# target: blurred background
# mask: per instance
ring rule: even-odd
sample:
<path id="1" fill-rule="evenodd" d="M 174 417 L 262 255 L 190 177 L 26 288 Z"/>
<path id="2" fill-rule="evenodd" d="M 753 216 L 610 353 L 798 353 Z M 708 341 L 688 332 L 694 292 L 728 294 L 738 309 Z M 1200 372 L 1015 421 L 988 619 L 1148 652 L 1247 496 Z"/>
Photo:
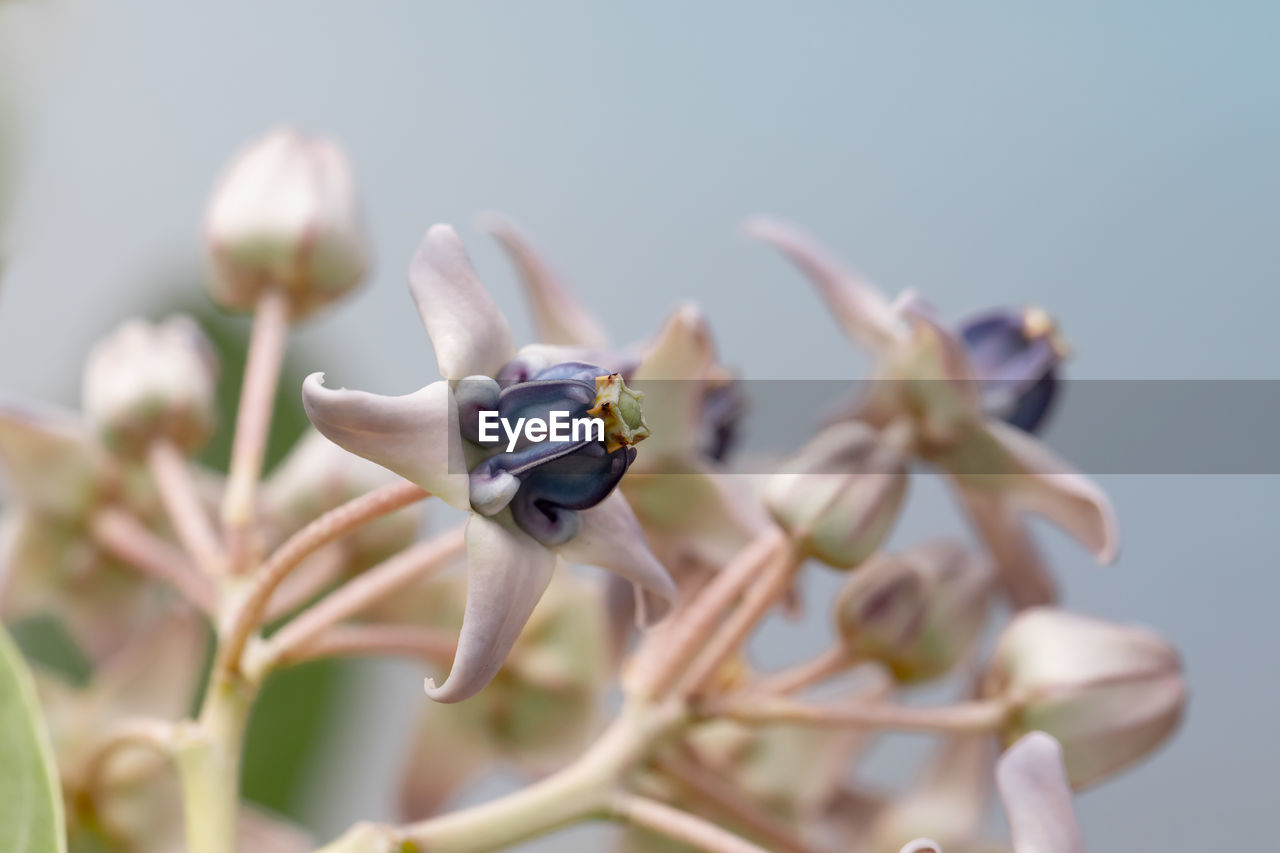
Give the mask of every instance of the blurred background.
<path id="1" fill-rule="evenodd" d="M 846 378 L 866 368 L 805 282 L 767 249 L 740 236 L 743 218 L 766 211 L 805 225 L 891 291 L 915 286 L 951 316 L 991 304 L 1040 303 L 1057 316 L 1074 347 L 1074 379 L 1279 379 L 1280 244 L 1280 7 L 1270 3 L 1086 2 L 1050 6 L 1015 3 L 644 3 L 352 3 L 294 0 L 177 4 L 154 0 L 0 0 L 0 155 L 13 196 L 0 250 L 0 393 L 75 404 L 81 359 L 93 341 L 127 315 L 178 305 L 201 308 L 201 211 L 214 178 L 237 147 L 280 122 L 336 136 L 348 149 L 362 186 L 379 266 L 366 289 L 297 334 L 278 448 L 296 432 L 296 378 L 323 368 L 337 384 L 403 394 L 435 375 L 431 350 L 404 288 L 404 267 L 423 230 L 437 220 L 458 224 L 486 281 L 525 341 L 530 329 L 509 266 L 470 222 L 483 209 L 507 211 L 540 240 L 620 342 L 651 335 L 675 302 L 692 297 L 709 310 L 725 361 L 755 379 Z M 1280 744 L 1269 732 L 1280 711 L 1273 612 L 1280 589 L 1274 528 L 1280 482 L 1265 476 L 1110 475 L 1099 478 L 1117 506 L 1124 546 L 1119 564 L 1102 570 L 1066 539 L 1041 530 L 1072 608 L 1155 626 L 1183 649 L 1194 697 L 1181 734 L 1152 760 L 1078 799 L 1090 850 L 1241 850 L 1270 836 Z M 402 741 L 422 695 L 414 666 L 362 664 L 300 671 L 257 721 L 249 771 L 249 793 L 329 837 L 356 819 L 389 817 Z M 894 539 L 965 529 L 940 486 L 926 477 Z M 806 625 L 772 623 L 756 645 L 761 662 L 774 665 L 822 647 L 827 627 L 816 614 Z M 903 737 L 877 747 L 867 772 L 892 781 L 909 780 L 920 744 Z M 589 827 L 538 845 L 538 850 L 597 849 L 606 830 Z M 820 607 L 836 578 L 814 574 L 810 601 Z M 469 800 L 494 795 L 511 782 L 499 776 L 467 792 Z M 222 324 L 229 340 L 245 332 L 240 321 Z"/>

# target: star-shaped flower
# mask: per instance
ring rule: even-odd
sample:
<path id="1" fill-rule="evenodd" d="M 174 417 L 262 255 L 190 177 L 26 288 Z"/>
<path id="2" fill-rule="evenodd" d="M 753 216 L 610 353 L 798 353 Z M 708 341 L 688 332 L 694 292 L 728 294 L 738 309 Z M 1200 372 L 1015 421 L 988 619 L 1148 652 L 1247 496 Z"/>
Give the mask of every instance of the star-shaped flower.
<path id="1" fill-rule="evenodd" d="M 580 348 L 600 355 L 647 395 L 646 418 L 653 431 L 645 449 L 620 486 L 637 515 L 656 553 L 680 581 L 698 572 L 716 569 L 734 555 L 767 520 L 757 503 L 749 499 L 747 489 L 736 487 L 723 464 L 743 402 L 730 372 L 719 363 L 709 323 L 701 310 L 691 302 L 678 306 L 653 340 L 623 350 L 613 345 L 603 325 L 581 301 L 534 244 L 511 220 L 490 212 L 481 222 L 501 243 L 520 274 L 540 338 L 548 345 Z"/>
<path id="2" fill-rule="evenodd" d="M 755 220 L 748 225 L 748 233 L 777 247 L 812 280 L 849 336 L 877 357 L 876 380 L 858 406 L 858 418 L 876 428 L 906 421 L 911 425 L 914 455 L 948 473 L 974 525 L 986 542 L 1001 573 L 1002 583 L 1016 607 L 1049 602 L 1056 595 L 1030 538 L 1017 516 L 1026 511 L 1044 516 L 1075 538 L 1104 563 L 1114 559 L 1118 545 L 1113 513 L 1108 499 L 1093 482 L 1067 465 L 1029 433 L 990 415 L 984 408 L 974 354 L 920 299 L 908 294 L 891 304 L 878 290 L 839 263 L 823 246 L 791 227 L 769 220 Z M 1022 417 L 1038 423 L 1044 408 L 1033 406 Z"/>
<path id="3" fill-rule="evenodd" d="M 442 686 L 428 681 L 427 692 L 436 701 L 457 702 L 477 693 L 495 676 L 550 580 L 557 558 L 606 568 L 669 603 L 675 596 L 674 582 L 648 548 L 644 534 L 625 499 L 614 488 L 636 453 L 622 427 L 636 428 L 629 405 L 618 405 L 626 424 L 615 424 L 603 441 L 530 441 L 527 435 L 511 449 L 479 442 L 478 412 L 493 409 L 504 417 L 539 416 L 561 409 L 582 414 L 609 401 L 607 395 L 618 391 L 610 369 L 578 361 L 562 347 L 534 347 L 517 354 L 508 324 L 480 281 L 455 231 L 439 224 L 428 231 L 409 269 L 410 290 L 434 347 L 442 379 L 406 396 L 392 397 L 324 386 L 320 373 L 307 378 L 303 388 L 304 407 L 316 428 L 332 441 L 411 480 L 457 508 L 472 511 L 467 523 L 468 597 L 454 665 Z"/>

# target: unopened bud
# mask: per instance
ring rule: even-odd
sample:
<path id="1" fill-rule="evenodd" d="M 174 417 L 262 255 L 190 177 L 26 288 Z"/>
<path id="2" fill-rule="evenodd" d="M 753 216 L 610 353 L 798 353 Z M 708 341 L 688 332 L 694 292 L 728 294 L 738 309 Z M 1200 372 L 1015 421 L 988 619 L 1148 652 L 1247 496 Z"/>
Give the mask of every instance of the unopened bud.
<path id="1" fill-rule="evenodd" d="M 956 541 L 935 541 L 894 554 L 874 557 L 849 578 L 837 601 L 836 619 L 847 648 L 855 656 L 884 663 L 899 681 L 914 682 L 942 675 L 971 650 L 985 623 L 993 574 L 990 566 Z"/>
<path id="2" fill-rule="evenodd" d="M 1068 777 L 1075 788 L 1086 786 L 1137 761 L 1160 745 L 1179 724 L 1188 694 L 1177 651 L 1157 634 L 1139 627 L 1115 624 L 1051 608 L 1036 608 L 1021 612 L 1002 634 L 985 680 L 985 694 L 1002 697 L 1014 707 L 1001 737 L 1009 745 L 1030 731 L 1041 730 L 1055 737 L 1062 745 Z"/>
<path id="3" fill-rule="evenodd" d="M 982 391 L 983 408 L 988 414 L 1033 433 L 1043 424 L 1052 407 L 1057 385 L 1057 368 L 1067 355 L 1067 347 L 1050 315 L 1040 308 L 1010 309 L 990 310 L 971 318 L 961 325 L 959 332 Z"/>
<path id="4" fill-rule="evenodd" d="M 86 365 L 82 396 L 86 418 L 102 436 L 105 444 L 114 450 L 130 454 L 142 453 L 153 440 L 166 439 L 187 452 L 200 447 L 213 431 L 217 364 L 211 345 L 196 323 L 186 316 L 175 316 L 157 325 L 139 319 L 129 320 L 91 349 Z"/>
<path id="5" fill-rule="evenodd" d="M 282 288 L 288 297 L 292 316 L 301 317 L 348 293 L 362 281 L 367 267 L 367 249 L 354 180 L 346 157 L 337 144 L 326 139 L 309 139 L 289 130 L 277 130 L 248 148 L 232 163 L 217 185 L 207 213 L 207 240 L 214 271 L 211 295 L 225 308 L 252 310 L 265 288 Z"/>
<path id="6" fill-rule="evenodd" d="M 850 568 L 863 562 L 878 549 L 896 520 L 908 484 L 907 459 L 902 446 L 889 435 L 860 422 L 844 422 L 828 428 L 816 436 L 767 484 L 765 502 L 775 519 L 811 555 L 836 568 Z"/>

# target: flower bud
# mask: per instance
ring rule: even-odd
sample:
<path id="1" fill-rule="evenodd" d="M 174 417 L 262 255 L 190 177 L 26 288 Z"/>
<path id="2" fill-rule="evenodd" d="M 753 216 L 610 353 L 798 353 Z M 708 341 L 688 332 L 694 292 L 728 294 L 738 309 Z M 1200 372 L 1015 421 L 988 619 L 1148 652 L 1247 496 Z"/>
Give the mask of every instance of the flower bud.
<path id="1" fill-rule="evenodd" d="M 985 623 L 993 574 L 991 566 L 957 542 L 938 540 L 896 554 L 875 556 L 848 579 L 837 601 L 836 620 L 848 650 L 858 657 L 879 661 L 888 667 L 899 681 L 910 682 L 925 680 L 944 674 L 973 647 Z"/>
<path id="2" fill-rule="evenodd" d="M 856 421 L 835 424 L 819 434 L 772 478 L 765 489 L 765 503 L 776 520 L 811 555 L 834 567 L 847 569 L 860 564 L 878 549 L 895 521 L 907 487 L 907 462 L 903 447 L 888 434 Z"/>
<path id="3" fill-rule="evenodd" d="M 140 454 L 153 440 L 164 439 L 189 452 L 204 444 L 214 428 L 214 405 L 217 365 L 211 345 L 192 319 L 179 315 L 157 324 L 135 319 L 126 322 L 92 349 L 87 360 L 82 391 L 84 415 L 110 449 L 129 454 Z"/>
<path id="4" fill-rule="evenodd" d="M 996 309 L 972 317 L 960 326 L 959 333 L 981 388 L 983 407 L 988 414 L 1029 432 L 1034 432 L 1043 424 L 1052 407 L 1057 386 L 1057 368 L 1067 354 L 1067 347 L 1051 317 L 1042 308 Z"/>
<path id="5" fill-rule="evenodd" d="M 1041 730 L 1055 737 L 1063 747 L 1068 778 L 1075 788 L 1086 786 L 1137 761 L 1162 743 L 1178 725 L 1188 696 L 1177 651 L 1156 634 L 1143 628 L 1115 624 L 1051 608 L 1034 608 L 1020 613 L 1002 634 L 985 679 L 984 693 L 1005 698 L 1014 707 L 1001 737 L 1008 746 L 1030 731 Z"/>
<path id="6" fill-rule="evenodd" d="M 248 148 L 227 169 L 216 188 L 207 213 L 207 243 L 215 275 L 211 286 L 214 299 L 226 308 L 252 310 L 265 287 L 284 288 L 294 317 L 302 317 L 350 292 L 365 277 L 367 250 L 355 186 L 347 158 L 332 140 L 307 138 L 290 130 L 277 130 Z"/>

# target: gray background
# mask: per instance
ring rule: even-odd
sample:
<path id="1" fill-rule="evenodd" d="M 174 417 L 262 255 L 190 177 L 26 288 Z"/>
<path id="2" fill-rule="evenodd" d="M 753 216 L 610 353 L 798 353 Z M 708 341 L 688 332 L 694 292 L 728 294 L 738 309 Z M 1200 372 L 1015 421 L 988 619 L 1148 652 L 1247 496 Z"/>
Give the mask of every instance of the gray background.
<path id="1" fill-rule="evenodd" d="M 508 267 L 469 223 L 475 211 L 496 207 L 518 217 L 551 251 L 620 341 L 649 335 L 677 299 L 697 298 L 715 320 L 724 358 L 752 378 L 836 378 L 856 375 L 866 362 L 848 347 L 807 286 L 769 251 L 739 237 L 740 219 L 768 211 L 805 224 L 891 290 L 916 286 L 951 314 L 990 304 L 1031 301 L 1051 308 L 1077 348 L 1071 375 L 1089 378 L 1277 378 L 1280 247 L 1280 63 L 1277 7 L 1266 3 L 677 3 L 171 2 L 163 0 L 50 0 L 0 11 L 0 55 L 21 96 L 23 179 L 0 306 L 0 390 L 72 401 L 81 358 L 95 335 L 156 298 L 157 271 L 189 269 L 198 257 L 201 205 L 230 150 L 282 120 L 336 135 L 348 147 L 363 187 L 380 268 L 368 289 L 305 329 L 303 338 L 336 342 L 322 367 L 338 382 L 392 393 L 413 389 L 434 374 L 431 352 L 404 291 L 402 271 L 420 233 L 434 220 L 458 223 L 495 294 L 525 339 L 529 328 Z M 1054 531 L 1044 533 L 1073 607 L 1159 627 L 1183 648 L 1194 695 L 1189 719 L 1173 744 L 1147 763 L 1078 800 L 1092 850 L 1254 850 L 1273 831 L 1277 764 L 1274 517 L 1280 494 L 1275 477 L 1106 476 L 1120 518 L 1125 549 L 1118 566 L 1102 570 Z M 351 727 L 331 748 L 349 764 L 342 782 L 316 785 L 312 823 L 326 833 L 380 810 L 398 752 L 395 731 L 421 700 L 415 673 L 377 667 L 366 677 L 398 695 L 384 724 Z M 925 481 L 897 538 L 962 527 L 937 486 Z M 760 653 L 773 662 L 821 645 L 821 627 L 771 629 Z M 882 769 L 905 775 L 890 751 L 875 756 Z M 569 836 L 589 850 L 599 838 L 590 830 Z"/>

